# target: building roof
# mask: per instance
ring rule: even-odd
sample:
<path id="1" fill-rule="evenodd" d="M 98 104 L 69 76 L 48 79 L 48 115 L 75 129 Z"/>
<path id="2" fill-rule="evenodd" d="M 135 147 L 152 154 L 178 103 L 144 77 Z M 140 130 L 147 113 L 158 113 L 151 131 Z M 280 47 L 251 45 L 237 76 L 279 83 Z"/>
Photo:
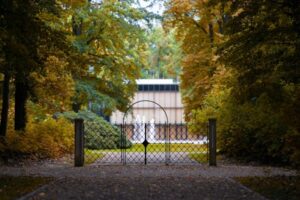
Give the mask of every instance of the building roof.
<path id="1" fill-rule="evenodd" d="M 172 85 L 176 84 L 178 84 L 176 85 L 180 84 L 172 79 L 137 79 L 136 81 L 138 85 Z"/>
<path id="2" fill-rule="evenodd" d="M 179 83 L 175 81 L 172 79 L 138 79 L 137 82 L 138 87 L 138 91 L 143 92 L 150 92 L 150 91 L 154 92 L 171 91 L 178 92 L 179 90 Z"/>

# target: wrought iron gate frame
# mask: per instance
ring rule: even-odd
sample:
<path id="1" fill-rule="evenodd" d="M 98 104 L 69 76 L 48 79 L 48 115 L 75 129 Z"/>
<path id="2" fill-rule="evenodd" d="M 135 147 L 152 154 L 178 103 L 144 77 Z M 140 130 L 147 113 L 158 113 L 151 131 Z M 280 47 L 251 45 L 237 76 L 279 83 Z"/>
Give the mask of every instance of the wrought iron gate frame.
<path id="1" fill-rule="evenodd" d="M 165 164 L 168 165 L 169 165 L 170 161 L 170 138 L 169 134 L 170 134 L 169 128 L 169 123 L 168 116 L 165 110 L 161 105 L 154 101 L 148 100 L 140 100 L 133 103 L 128 107 L 124 113 L 122 121 L 121 130 L 121 154 L 121 163 L 124 165 L 126 165 L 126 141 L 126 134 L 125 130 L 126 126 L 125 120 L 129 112 L 133 107 L 135 105 L 140 103 L 145 102 L 151 103 L 158 106 L 164 113 L 166 118 L 166 121 L 164 129 L 165 139 Z M 147 147 L 145 145 L 145 165 L 147 164 L 146 157 L 146 151 Z M 145 127 L 145 140 L 147 143 L 146 130 L 147 130 Z"/>

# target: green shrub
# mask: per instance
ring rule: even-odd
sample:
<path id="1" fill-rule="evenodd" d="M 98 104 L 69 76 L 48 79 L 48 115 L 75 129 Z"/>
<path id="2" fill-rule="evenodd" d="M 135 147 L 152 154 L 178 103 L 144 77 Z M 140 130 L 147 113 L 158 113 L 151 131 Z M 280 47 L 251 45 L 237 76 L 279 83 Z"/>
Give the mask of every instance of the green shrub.
<path id="1" fill-rule="evenodd" d="M 85 134 L 85 147 L 89 148 L 90 149 L 114 149 L 121 148 L 121 132 L 119 128 L 113 125 L 106 121 L 101 117 L 100 117 L 94 113 L 89 111 L 80 111 L 77 113 L 70 111 L 72 112 L 69 112 L 59 113 L 55 115 L 59 117 L 64 117 L 70 120 L 73 120 L 77 118 L 80 118 L 84 120 Z M 126 137 L 124 144 L 123 142 L 124 148 L 129 148 L 133 145 L 132 144 Z"/>

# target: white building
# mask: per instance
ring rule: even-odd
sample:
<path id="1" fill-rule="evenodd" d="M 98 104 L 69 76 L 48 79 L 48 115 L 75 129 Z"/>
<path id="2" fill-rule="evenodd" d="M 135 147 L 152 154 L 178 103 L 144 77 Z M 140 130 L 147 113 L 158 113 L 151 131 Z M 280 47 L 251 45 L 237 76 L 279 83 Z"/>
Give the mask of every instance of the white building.
<path id="1" fill-rule="evenodd" d="M 132 110 L 129 111 L 125 121 L 128 123 L 132 122 L 138 116 L 145 119 L 148 123 L 151 119 L 155 119 L 155 123 L 165 123 L 166 119 L 164 111 L 160 107 L 160 106 L 164 109 L 168 117 L 168 122 L 172 124 L 184 122 L 184 113 L 181 95 L 179 91 L 179 83 L 175 82 L 171 79 L 137 79 L 138 90 L 135 94 L 131 102 L 132 104 L 139 101 L 146 100 L 156 102 L 159 106 L 153 103 L 149 102 L 141 102 L 133 105 Z M 112 112 L 111 121 L 112 123 L 116 123 L 118 124 L 123 123 L 123 118 L 124 114 L 118 111 Z"/>

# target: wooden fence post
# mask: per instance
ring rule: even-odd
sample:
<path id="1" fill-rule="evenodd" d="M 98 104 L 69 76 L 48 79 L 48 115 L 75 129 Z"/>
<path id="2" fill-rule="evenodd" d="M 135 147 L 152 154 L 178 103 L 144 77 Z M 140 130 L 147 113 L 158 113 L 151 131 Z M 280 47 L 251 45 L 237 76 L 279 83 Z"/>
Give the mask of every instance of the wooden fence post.
<path id="1" fill-rule="evenodd" d="M 84 164 L 84 120 L 82 119 L 75 119 L 75 167 L 82 167 Z"/>
<path id="2" fill-rule="evenodd" d="M 209 119 L 209 165 L 211 166 L 215 166 L 217 165 L 216 158 L 216 148 L 217 150 L 216 143 L 216 119 Z"/>

